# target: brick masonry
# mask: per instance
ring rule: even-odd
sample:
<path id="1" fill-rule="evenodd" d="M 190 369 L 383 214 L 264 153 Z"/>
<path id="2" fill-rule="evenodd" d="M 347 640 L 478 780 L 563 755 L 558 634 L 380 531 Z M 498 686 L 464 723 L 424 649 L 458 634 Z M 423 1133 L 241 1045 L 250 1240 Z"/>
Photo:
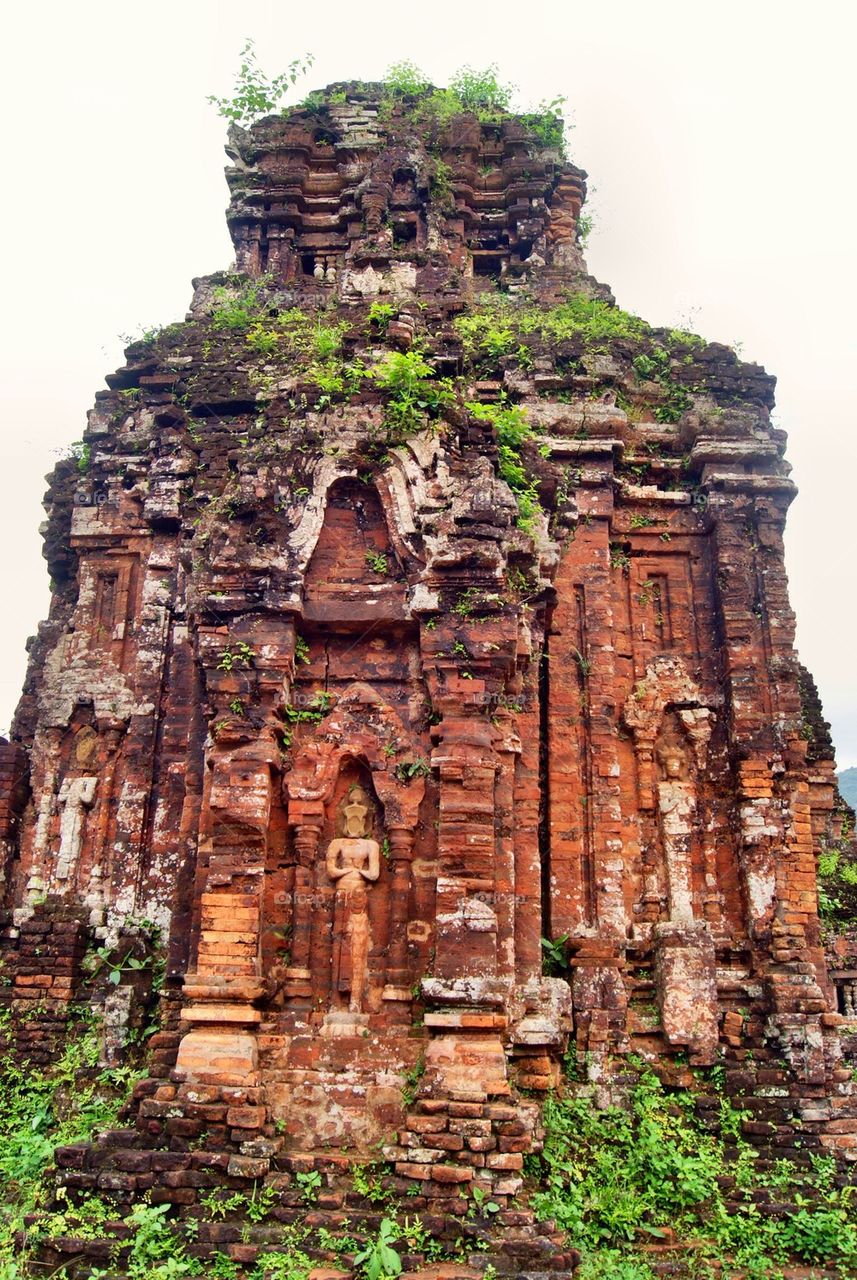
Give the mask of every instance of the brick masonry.
<path id="1" fill-rule="evenodd" d="M 473 316 L 499 286 L 523 307 L 552 308 L 570 292 L 610 304 L 609 292 L 587 275 L 576 231 L 586 176 L 539 143 L 513 115 L 496 127 L 462 115 L 429 137 L 402 108 L 381 115 L 371 89 L 346 86 L 318 118 L 300 110 L 230 133 L 229 218 L 239 272 L 198 279 L 188 320 L 132 347 L 88 418 L 89 465 L 61 462 L 49 481 L 45 551 L 55 586 L 50 618 L 39 629 L 10 743 L 0 745 L 0 835 L 7 914 L 2 942 L 20 1053 L 42 1058 L 80 984 L 86 946 L 116 947 L 152 921 L 168 948 L 163 1026 L 126 1130 L 60 1157 L 65 1182 L 193 1206 L 202 1187 L 238 1185 L 383 1149 L 400 1183 L 441 1214 L 460 1212 L 473 1183 L 508 1205 L 520 1189 L 523 1154 L 539 1145 L 538 1094 L 554 1086 L 568 1045 L 607 1098 L 620 1095 L 624 1056 L 634 1050 L 674 1082 L 723 1059 L 730 1090 L 754 1116 L 747 1131 L 778 1154 L 802 1145 L 854 1156 L 857 1110 L 841 1045 L 856 1028 L 821 945 L 815 859 L 837 816 L 833 759 L 809 731 L 821 714 L 795 653 L 781 538 L 794 487 L 772 419 L 773 379 L 726 348 L 653 331 L 591 343 L 530 336 L 500 355 L 468 348 L 455 318 Z M 312 328 L 282 356 L 292 309 L 339 333 L 341 367 L 372 369 L 415 348 L 455 393 L 427 422 L 390 434 L 389 397 L 372 377 L 321 386 Z M 493 426 L 465 405 L 519 404 L 536 435 L 521 451 L 541 506 L 522 529 Z M 566 972 L 543 975 L 541 937 L 561 940 Z M 107 1054 L 121 1055 L 128 1019 L 107 1019 Z M 249 297 L 256 312 L 247 323 L 217 320 Z"/>

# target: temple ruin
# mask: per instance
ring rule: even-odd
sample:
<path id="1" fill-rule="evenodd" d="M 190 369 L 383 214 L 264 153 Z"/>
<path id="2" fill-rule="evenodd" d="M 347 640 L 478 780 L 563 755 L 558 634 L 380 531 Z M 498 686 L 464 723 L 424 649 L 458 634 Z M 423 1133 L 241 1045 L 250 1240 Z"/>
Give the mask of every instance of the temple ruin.
<path id="1" fill-rule="evenodd" d="M 184 1213 L 212 1172 L 232 1187 L 382 1155 L 396 1184 L 437 1214 L 459 1215 L 473 1185 L 506 1207 L 521 1194 L 523 1159 L 540 1141 L 540 1102 L 558 1083 L 569 1052 L 605 1101 L 618 1097 L 630 1054 L 652 1063 L 667 1082 L 726 1062 L 740 1100 L 765 1099 L 757 1142 L 786 1146 L 796 1112 L 804 1145 L 846 1158 L 857 1148 L 857 1109 L 842 1029 L 855 1015 L 851 960 L 830 967 L 820 937 L 815 859 L 842 826 L 831 751 L 818 749 L 818 710 L 803 696 L 783 559 L 783 526 L 793 494 L 783 432 L 771 425 L 774 379 L 727 348 L 629 317 L 586 271 L 578 228 L 586 178 L 526 116 L 433 118 L 416 100 L 385 101 L 377 85 L 337 85 L 309 106 L 230 131 L 228 180 L 235 269 L 196 280 L 188 318 L 134 344 L 90 412 L 83 457 L 59 463 L 49 484 L 45 549 L 54 588 L 49 618 L 40 626 L 10 741 L 0 747 L 6 989 L 19 1054 L 44 1062 L 75 1001 L 101 1008 L 106 1062 L 119 1060 L 148 1000 L 153 940 L 167 949 L 159 1026 L 126 1130 L 58 1160 L 68 1187 L 105 1186 L 127 1201 L 154 1192 Z M 94 947 L 119 958 L 119 980 L 95 985 L 83 960 Z M 571 1266 L 561 1242 L 532 1234 L 532 1255 L 544 1269 Z"/>

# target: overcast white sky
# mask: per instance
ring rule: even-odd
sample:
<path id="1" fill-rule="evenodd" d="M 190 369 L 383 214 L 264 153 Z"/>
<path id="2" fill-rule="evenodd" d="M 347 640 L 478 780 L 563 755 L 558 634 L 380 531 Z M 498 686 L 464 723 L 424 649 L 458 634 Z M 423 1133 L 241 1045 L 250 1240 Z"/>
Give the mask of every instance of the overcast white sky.
<path id="1" fill-rule="evenodd" d="M 261 64 L 272 73 L 309 48 L 317 63 L 297 95 L 335 80 L 380 78 L 391 61 L 412 58 L 441 85 L 459 65 L 497 63 L 526 103 L 566 93 L 573 112 L 572 158 L 589 171 L 596 222 L 588 262 L 624 305 L 654 323 L 689 325 L 709 338 L 732 342 L 778 376 L 778 422 L 787 429 L 800 494 L 791 511 L 787 553 L 800 652 L 818 680 L 843 767 L 857 764 L 855 545 L 857 252 L 855 248 L 855 46 L 857 7 L 849 0 L 821 0 L 811 7 L 782 0 L 646 0 L 435 1 L 427 5 L 326 0 L 303 6 L 259 0 L 74 0 L 31 0 L 6 7 L 0 30 L 0 96 L 6 136 L 0 234 L 4 253 L 0 314 L 0 589 L 8 621 L 0 633 L 0 728 L 8 724 L 23 681 L 25 639 L 47 611 L 48 585 L 38 533 L 45 473 L 85 427 L 85 413 L 105 374 L 123 362 L 119 334 L 184 317 L 192 277 L 230 265 L 231 249 L 225 226 L 224 127 L 204 97 L 230 91 L 242 41 L 254 37 Z"/>

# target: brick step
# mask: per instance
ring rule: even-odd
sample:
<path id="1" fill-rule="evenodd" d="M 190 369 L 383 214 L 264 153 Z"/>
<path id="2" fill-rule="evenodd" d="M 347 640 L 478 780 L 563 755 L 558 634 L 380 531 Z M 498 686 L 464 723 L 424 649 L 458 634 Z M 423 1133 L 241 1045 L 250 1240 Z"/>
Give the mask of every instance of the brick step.
<path id="1" fill-rule="evenodd" d="M 548 1252 L 544 1247 L 544 1239 L 538 1238 L 540 1242 L 520 1240 L 512 1250 L 506 1245 L 470 1256 L 467 1262 L 429 1262 L 421 1252 L 409 1252 L 400 1244 L 396 1246 L 402 1261 L 404 1274 L 425 1280 L 477 1280 L 490 1264 L 498 1276 L 515 1276 L 522 1280 L 570 1280 L 580 1256 L 572 1250 Z M 187 1254 L 209 1260 L 213 1251 L 223 1252 L 251 1270 L 266 1253 L 283 1252 L 291 1246 L 283 1238 L 282 1228 L 246 1224 L 231 1227 L 227 1224 L 205 1224 L 219 1227 L 215 1232 L 200 1231 L 199 1235 L 187 1244 Z M 43 1242 L 39 1252 L 43 1264 L 64 1268 L 73 1276 L 79 1267 L 85 1271 L 93 1265 L 121 1267 L 127 1257 L 129 1232 L 127 1228 L 100 1239 L 67 1235 L 54 1237 Z M 346 1277 L 353 1276 L 353 1254 L 337 1255 L 333 1251 L 314 1246 L 310 1239 L 300 1243 L 300 1248 L 315 1264 Z M 361 1246 L 367 1242 L 349 1226 L 348 1236 Z M 116 1277 L 124 1275 L 124 1271 L 116 1270 Z"/>

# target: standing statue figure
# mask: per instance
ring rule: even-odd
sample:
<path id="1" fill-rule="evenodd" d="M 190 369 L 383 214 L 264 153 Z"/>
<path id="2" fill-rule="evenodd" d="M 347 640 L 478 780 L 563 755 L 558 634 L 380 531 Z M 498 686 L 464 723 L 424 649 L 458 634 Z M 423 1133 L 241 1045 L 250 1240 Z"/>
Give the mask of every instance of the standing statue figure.
<path id="1" fill-rule="evenodd" d="M 344 988 L 350 991 L 349 1010 L 353 1013 L 361 1013 L 366 983 L 371 936 L 368 909 L 368 887 L 380 876 L 380 844 L 366 834 L 371 802 L 362 787 L 353 787 L 343 808 L 345 820 L 345 835 L 330 842 L 326 857 L 326 867 L 329 878 L 336 884 L 333 961 L 333 989 L 335 994 Z"/>
<path id="2" fill-rule="evenodd" d="M 83 842 L 85 818 L 86 813 L 94 803 L 98 779 L 93 776 L 65 778 L 57 795 L 62 811 L 60 822 L 60 845 L 56 862 L 56 879 L 67 880 L 73 876 L 79 860 Z"/>
<path id="3" fill-rule="evenodd" d="M 667 878 L 669 918 L 672 923 L 686 925 L 693 923 L 692 867 L 694 823 L 697 804 L 696 791 L 685 746 L 676 735 L 665 733 L 656 743 L 655 756 L 659 769 L 658 796 L 659 821 Z"/>

